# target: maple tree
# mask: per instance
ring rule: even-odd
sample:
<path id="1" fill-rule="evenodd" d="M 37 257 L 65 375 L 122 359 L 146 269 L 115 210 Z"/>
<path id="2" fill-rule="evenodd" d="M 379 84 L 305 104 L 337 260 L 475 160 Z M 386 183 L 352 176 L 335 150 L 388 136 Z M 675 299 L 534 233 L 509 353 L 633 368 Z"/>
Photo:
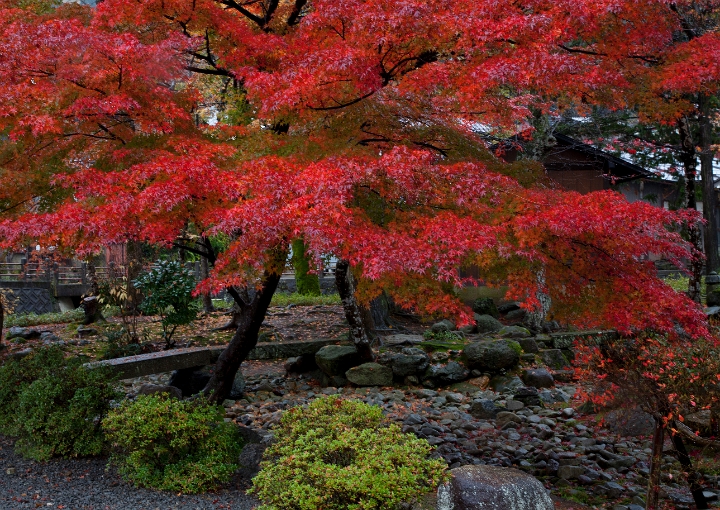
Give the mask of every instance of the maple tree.
<path id="1" fill-rule="evenodd" d="M 212 274 L 198 286 L 198 292 L 227 290 L 237 304 L 236 331 L 205 391 L 220 401 L 228 392 L 235 373 L 252 347 L 293 241 L 302 239 L 311 258 L 333 253 L 339 260 L 336 276 L 354 341 L 362 358 L 373 358 L 360 306 L 385 291 L 400 305 L 431 315 L 454 315 L 462 324 L 471 314 L 446 288 L 472 283 L 460 276 L 460 267 L 477 266 L 485 282 L 508 282 L 509 295 L 533 307 L 539 290 L 552 296 L 554 317 L 580 326 L 613 327 L 627 334 L 648 328 L 675 336 L 678 323 L 689 336 L 708 335 L 701 310 L 658 280 L 647 255 L 660 255 L 677 262 L 700 257 L 677 233 L 679 223 L 698 221 L 693 213 L 673 213 L 642 204 L 629 204 L 610 191 L 584 196 L 549 188 L 537 162 L 502 163 L 487 149 L 477 128 L 512 134 L 524 129 L 533 111 L 596 103 L 618 108 L 637 103 L 651 105 L 655 93 L 683 92 L 718 81 L 717 61 L 706 56 L 720 47 L 714 31 L 682 44 L 669 44 L 680 23 L 667 2 L 530 1 L 523 3 L 432 0 L 250 1 L 224 0 L 105 0 L 94 9 L 74 4 L 17 6 L 0 2 L 0 200 L 4 211 L 0 231 L 3 247 L 17 246 L 31 239 L 84 257 L 110 243 L 139 242 L 181 246 L 209 259 Z M 679 96 L 647 114 L 672 122 L 691 106 Z M 229 241 L 219 253 L 209 240 L 221 235 Z M 188 227 L 199 235 L 188 243 Z M 693 59 L 692 71 L 680 68 Z"/>

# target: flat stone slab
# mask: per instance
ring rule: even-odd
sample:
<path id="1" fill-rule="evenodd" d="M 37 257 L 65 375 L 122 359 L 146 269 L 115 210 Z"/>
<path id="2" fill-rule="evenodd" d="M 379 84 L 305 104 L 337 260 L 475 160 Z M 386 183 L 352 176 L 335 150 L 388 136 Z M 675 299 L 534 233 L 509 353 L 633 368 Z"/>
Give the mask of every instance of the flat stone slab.
<path id="1" fill-rule="evenodd" d="M 121 379 L 126 379 L 200 366 L 210 365 L 215 363 L 226 347 L 195 347 L 174 349 L 146 354 L 93 362 L 86 364 L 91 367 L 101 365 L 110 366 L 115 374 Z M 270 342 L 260 344 L 248 354 L 247 360 L 258 360 L 281 359 L 307 354 L 313 355 L 324 346 L 338 343 L 337 339 L 316 339 L 318 340 L 278 343 Z"/>
<path id="2" fill-rule="evenodd" d="M 138 377 L 181 369 L 207 365 L 213 363 L 213 351 L 208 348 L 182 348 L 107 360 L 92 362 L 85 365 L 90 367 L 102 365 L 111 367 L 113 372 L 121 379 L 125 379 Z"/>

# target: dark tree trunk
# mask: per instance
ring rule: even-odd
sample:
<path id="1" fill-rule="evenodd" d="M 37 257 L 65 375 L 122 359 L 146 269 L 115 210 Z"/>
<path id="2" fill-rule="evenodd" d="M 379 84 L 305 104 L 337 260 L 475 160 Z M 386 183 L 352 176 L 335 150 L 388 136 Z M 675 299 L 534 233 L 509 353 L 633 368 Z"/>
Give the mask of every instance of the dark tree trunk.
<path id="1" fill-rule="evenodd" d="M 215 311 L 215 308 L 212 302 L 212 298 L 209 292 L 202 294 L 203 311 L 206 313 L 210 313 Z M 207 256 L 200 256 L 200 278 L 204 280 L 208 278 L 209 274 L 209 265 Z"/>
<path id="2" fill-rule="evenodd" d="M 718 253 L 718 227 L 716 215 L 717 205 L 717 199 L 714 187 L 713 164 L 714 155 L 711 148 L 712 140 L 712 129 L 709 100 L 707 96 L 700 94 L 699 99 L 700 116 L 699 120 L 700 128 L 699 137 L 701 174 L 703 185 L 703 215 L 705 220 L 704 231 L 704 243 L 706 259 L 706 274 L 720 269 L 720 257 Z"/>
<path id="3" fill-rule="evenodd" d="M 676 452 L 678 460 L 682 466 L 687 478 L 688 483 L 696 505 L 698 510 L 709 509 L 706 499 L 703 494 L 703 489 L 699 482 L 701 478 L 700 474 L 693 467 L 692 462 L 685 447 L 682 437 L 677 432 L 673 433 L 671 429 L 670 436 Z"/>
<path id="4" fill-rule="evenodd" d="M 102 314 L 102 306 L 99 299 L 99 287 L 95 265 L 91 260 L 87 262 L 87 274 L 90 287 L 89 288 L 88 295 L 82 301 L 81 306 L 84 311 L 84 315 L 83 324 L 86 325 L 98 322 L 103 322 L 105 319 Z"/>
<path id="5" fill-rule="evenodd" d="M 0 295 L 0 342 L 2 341 L 3 330 L 4 326 L 4 308 L 3 297 L 4 296 Z M 0 343 L 0 350 L 2 350 L 2 344 Z"/>
<path id="6" fill-rule="evenodd" d="M 215 366 L 213 375 L 203 390 L 204 395 L 212 402 L 220 403 L 225 399 L 231 390 L 236 373 L 249 353 L 257 344 L 259 330 L 264 319 L 274 293 L 280 280 L 287 252 L 278 250 L 274 257 L 270 267 L 264 272 L 261 288 L 255 291 L 254 295 L 246 299 L 235 289 L 228 290 L 235 300 L 239 308 L 237 329 L 226 349 L 221 354 Z"/>
<path id="7" fill-rule="evenodd" d="M 678 121 L 678 131 L 682 148 L 681 155 L 681 159 L 683 166 L 686 189 L 685 208 L 697 210 L 696 196 L 696 164 L 695 145 L 692 138 L 687 118 L 684 117 Z M 695 301 L 699 303 L 701 299 L 701 281 L 703 260 L 697 257 L 693 257 L 690 264 L 690 278 L 688 286 L 688 296 Z M 700 228 L 698 224 L 688 225 L 688 240 L 696 250 L 700 253 L 702 252 Z"/>
<path id="8" fill-rule="evenodd" d="M 655 429 L 653 439 L 653 443 L 650 473 L 648 484 L 648 490 L 646 500 L 646 510 L 657 510 L 659 507 L 659 496 L 661 476 L 662 457 L 664 440 L 664 426 L 661 418 L 655 417 Z"/>
<path id="9" fill-rule="evenodd" d="M 335 276 L 337 289 L 341 298 L 347 321 L 350 328 L 350 336 L 360 356 L 361 360 L 366 361 L 370 361 L 374 360 L 374 356 L 371 346 L 371 339 L 367 327 L 368 314 L 364 314 L 355 297 L 355 280 L 348 261 L 344 260 L 337 261 Z"/>

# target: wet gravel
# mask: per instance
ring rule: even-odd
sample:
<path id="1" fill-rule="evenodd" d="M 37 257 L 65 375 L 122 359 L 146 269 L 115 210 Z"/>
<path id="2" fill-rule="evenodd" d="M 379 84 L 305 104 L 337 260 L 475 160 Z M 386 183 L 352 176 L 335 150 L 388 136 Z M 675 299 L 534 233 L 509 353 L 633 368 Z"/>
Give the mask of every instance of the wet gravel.
<path id="1" fill-rule="evenodd" d="M 217 492 L 198 495 L 180 495 L 175 493 L 136 488 L 122 480 L 114 469 L 106 470 L 107 460 L 102 458 L 65 460 L 61 459 L 40 463 L 25 459 L 14 453 L 11 439 L 0 436 L 0 510 L 48 508 L 75 510 L 192 510 L 215 510 L 219 509 L 250 510 L 258 505 L 258 501 L 248 496 L 241 488 L 245 482 L 236 478 L 224 489 Z"/>

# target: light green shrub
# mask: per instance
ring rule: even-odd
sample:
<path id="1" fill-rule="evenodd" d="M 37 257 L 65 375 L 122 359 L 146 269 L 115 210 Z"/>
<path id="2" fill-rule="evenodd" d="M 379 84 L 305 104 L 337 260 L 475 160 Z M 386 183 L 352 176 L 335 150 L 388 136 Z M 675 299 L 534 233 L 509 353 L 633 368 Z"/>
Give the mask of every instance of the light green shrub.
<path id="1" fill-rule="evenodd" d="M 111 462 L 117 465 L 122 476 L 137 486 L 191 493 L 197 493 L 216 488 L 229 479 L 238 467 L 238 456 L 243 444 L 236 426 L 225 422 L 222 408 L 212 405 L 201 399 L 186 401 L 175 400 L 165 395 L 140 396 L 133 402 L 126 402 L 109 413 L 103 423 L 111 449 Z"/>
<path id="2" fill-rule="evenodd" d="M 384 423 L 380 408 L 355 401 L 344 401 L 334 396 L 317 400 L 305 408 L 295 408 L 285 413 L 276 432 L 276 441 L 266 451 L 261 471 L 254 480 L 253 490 L 266 504 L 265 509 L 328 510 L 390 509 L 435 488 L 444 478 L 445 463 L 441 460 L 427 458 L 431 448 L 427 441 L 402 433 L 397 425 Z"/>

